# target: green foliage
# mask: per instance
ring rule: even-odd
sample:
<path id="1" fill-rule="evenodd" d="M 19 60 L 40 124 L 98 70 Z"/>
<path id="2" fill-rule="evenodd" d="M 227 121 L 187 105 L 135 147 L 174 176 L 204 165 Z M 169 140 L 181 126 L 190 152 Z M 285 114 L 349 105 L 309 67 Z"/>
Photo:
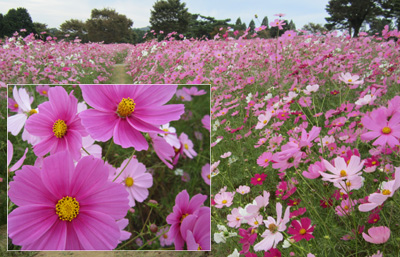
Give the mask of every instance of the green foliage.
<path id="1" fill-rule="evenodd" d="M 250 27 L 249 33 L 252 34 L 255 32 L 255 23 L 253 19 L 252 19 L 249 24 L 249 29 Z"/>
<path id="2" fill-rule="evenodd" d="M 262 21 L 261 24 L 262 25 L 267 26 L 265 27 L 269 28 L 269 23 L 268 25 L 269 21 L 268 23 L 268 18 L 269 17 L 265 16 Z"/>
<path id="3" fill-rule="evenodd" d="M 345 28 L 349 29 L 349 34 L 351 34 L 354 29 L 353 37 L 357 37 L 361 27 L 364 21 L 368 21 L 382 14 L 382 10 L 379 4 L 380 0 L 330 0 L 327 6 L 326 5 L 326 10 L 330 16 L 330 17 L 325 18 L 328 23 L 326 26 L 329 30 L 335 28 L 343 29 Z"/>
<path id="4" fill-rule="evenodd" d="M 88 42 L 88 32 L 87 28 L 86 23 L 80 20 L 75 19 L 71 19 L 66 21 L 60 25 L 60 29 L 62 33 L 66 34 L 70 34 L 69 35 L 68 39 L 73 40 L 77 37 L 82 40 L 81 42 L 83 43 Z"/>
<path id="5" fill-rule="evenodd" d="M 240 18 L 240 16 L 236 21 L 234 28 L 236 30 L 240 30 L 238 31 L 244 30 L 242 31 L 246 30 L 246 25 L 243 21 L 243 24 L 241 20 Z"/>
<path id="6" fill-rule="evenodd" d="M 324 26 L 318 23 L 308 22 L 310 23 L 305 24 L 302 29 L 303 30 L 310 32 L 313 34 L 319 33 L 323 33 L 328 31 Z"/>
<path id="7" fill-rule="evenodd" d="M 0 31 L 0 37 L 8 36 L 9 37 L 13 35 L 15 31 L 20 31 L 20 29 L 26 29 L 26 32 L 24 32 L 19 34 L 26 35 L 27 35 L 31 33 L 36 33 L 31 17 L 26 8 L 18 8 L 16 9 L 10 9 L 7 13 L 0 21 L 1 28 Z"/>
<path id="8" fill-rule="evenodd" d="M 179 1 L 181 0 L 158 0 L 153 6 L 153 10 L 151 10 L 151 15 L 150 19 L 151 29 L 158 33 L 163 30 L 165 36 L 169 33 L 174 31 L 182 34 L 187 32 L 189 23 L 191 19 L 191 16 L 186 7 L 185 9 L 186 4 Z"/>
<path id="9" fill-rule="evenodd" d="M 126 15 L 119 14 L 112 9 L 105 8 L 101 10 L 97 9 L 93 9 L 91 13 L 91 18 L 86 21 L 86 27 L 88 34 L 88 40 L 93 42 L 97 42 L 104 41 L 104 43 L 126 43 L 134 41 L 134 35 L 130 29 L 134 22 L 125 16 Z"/>
<path id="10" fill-rule="evenodd" d="M 225 28 L 229 26 L 235 26 L 231 24 L 229 24 L 230 20 L 231 19 L 219 20 L 218 20 L 212 17 L 207 16 L 203 16 L 199 14 L 193 14 L 192 13 L 191 18 L 189 25 L 189 30 L 187 34 L 186 35 L 187 37 L 200 38 L 204 37 L 210 39 L 217 33 L 221 27 Z"/>

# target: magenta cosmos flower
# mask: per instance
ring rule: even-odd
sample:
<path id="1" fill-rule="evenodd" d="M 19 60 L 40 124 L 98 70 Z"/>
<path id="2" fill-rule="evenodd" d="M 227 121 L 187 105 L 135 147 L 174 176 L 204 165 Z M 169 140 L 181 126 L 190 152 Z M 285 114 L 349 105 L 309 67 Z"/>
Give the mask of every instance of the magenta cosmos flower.
<path id="1" fill-rule="evenodd" d="M 362 134 L 360 139 L 369 141 L 378 138 L 371 145 L 380 145 L 384 146 L 387 144 L 393 148 L 397 145 L 399 145 L 400 133 L 400 112 L 396 112 L 389 120 L 386 114 L 384 109 L 380 108 L 371 112 L 370 116 L 365 116 L 361 119 L 362 125 L 370 131 Z"/>
<path id="2" fill-rule="evenodd" d="M 205 207 L 209 210 L 200 212 L 202 214 L 196 215 L 192 215 L 194 214 L 188 216 L 182 221 L 180 231 L 183 238 L 186 240 L 187 250 L 204 250 L 209 251 L 211 247 L 211 231 L 210 226 L 211 214 L 208 207 Z"/>
<path id="3" fill-rule="evenodd" d="M 13 244 L 21 245 L 23 250 L 112 250 L 117 246 L 121 236 L 121 230 L 116 222 L 125 216 L 129 208 L 128 201 L 128 194 L 122 185 L 108 181 L 109 172 L 103 161 L 90 156 L 84 157 L 74 166 L 73 160 L 68 152 L 60 152 L 48 157 L 43 160 L 43 165 L 41 170 L 36 167 L 26 165 L 16 172 L 14 179 L 10 184 L 9 196 L 11 201 L 19 206 L 8 215 L 8 232 Z"/>
<path id="4" fill-rule="evenodd" d="M 175 94 L 177 85 L 81 85 L 82 93 L 84 99 L 88 104 L 94 108 L 81 112 L 82 123 L 91 136 L 96 140 L 104 142 L 113 137 L 114 142 L 124 148 L 133 147 L 139 151 L 148 149 L 148 144 L 145 138 L 140 132 L 144 132 L 165 133 L 158 127 L 173 120 L 178 120 L 184 112 L 184 104 L 177 104 L 165 105 Z"/>
<path id="5" fill-rule="evenodd" d="M 135 204 L 135 201 L 142 202 L 147 198 L 149 194 L 148 190 L 153 184 L 153 178 L 151 174 L 146 172 L 146 167 L 141 163 L 139 163 L 137 159 L 131 159 L 128 164 L 129 159 L 125 159 L 127 160 L 123 161 L 119 169 L 117 169 L 116 174 L 118 174 L 122 171 L 121 175 L 115 180 L 116 183 L 120 183 L 124 185 L 129 194 L 129 205 L 134 208 Z"/>
<path id="6" fill-rule="evenodd" d="M 71 154 L 74 160 L 78 160 L 81 156 L 80 150 L 82 146 L 82 137 L 88 135 L 81 123 L 81 121 L 77 113 L 77 100 L 73 95 L 72 91 L 69 96 L 63 87 L 58 86 L 49 89 L 48 94 L 50 100 L 39 105 L 39 113 L 31 116 L 26 123 L 26 128 L 29 133 L 33 135 L 41 138 L 40 142 L 33 146 L 34 153 L 39 157 L 44 156 L 49 152 L 52 154 L 62 151 L 69 151 Z"/>
<path id="7" fill-rule="evenodd" d="M 189 195 L 185 189 L 176 196 L 175 202 L 175 206 L 173 208 L 173 212 L 168 215 L 166 219 L 167 223 L 171 225 L 171 227 L 168 233 L 168 237 L 174 242 L 176 250 L 182 250 L 185 242 L 186 238 L 183 238 L 180 230 L 183 220 L 189 215 L 194 215 L 199 216 L 203 213 L 208 211 L 209 212 L 211 208 L 203 206 L 203 204 L 207 197 L 206 195 L 198 194 L 189 199 Z"/>
<path id="8" fill-rule="evenodd" d="M 315 225 L 311 227 L 311 220 L 308 218 L 301 218 L 300 222 L 296 220 L 293 220 L 291 224 L 293 226 L 288 228 L 288 233 L 294 236 L 290 237 L 293 239 L 297 242 L 303 239 L 305 239 L 308 241 L 313 238 L 312 232 L 314 231 Z"/>

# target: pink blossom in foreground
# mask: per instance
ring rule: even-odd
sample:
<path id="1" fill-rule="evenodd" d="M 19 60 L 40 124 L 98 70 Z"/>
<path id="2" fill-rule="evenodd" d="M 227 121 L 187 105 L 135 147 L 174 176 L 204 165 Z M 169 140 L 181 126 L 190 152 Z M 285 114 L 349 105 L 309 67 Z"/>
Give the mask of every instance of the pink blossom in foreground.
<path id="1" fill-rule="evenodd" d="M 220 157 L 224 159 L 230 157 L 232 153 L 230 152 L 225 152 L 225 153 L 220 156 Z"/>
<path id="2" fill-rule="evenodd" d="M 388 198 L 393 196 L 396 190 L 397 191 L 400 187 L 400 167 L 397 167 L 396 170 L 395 175 L 395 179 L 387 182 L 383 182 L 381 188 L 380 193 L 372 193 L 372 194 L 368 196 L 368 203 L 364 203 L 360 205 L 358 207 L 361 212 L 367 212 L 383 204 Z"/>
<path id="3" fill-rule="evenodd" d="M 368 230 L 368 234 L 367 234 L 363 232 L 362 235 L 365 240 L 370 243 L 377 244 L 382 244 L 388 241 L 391 232 L 389 228 L 385 226 L 381 226 L 377 227 L 372 227 L 369 229 Z"/>
<path id="4" fill-rule="evenodd" d="M 181 143 L 181 150 L 185 155 L 191 159 L 198 155 L 197 154 L 193 148 L 193 143 L 189 138 L 183 131 L 179 137 L 179 139 Z"/>
<path id="5" fill-rule="evenodd" d="M 210 164 L 209 163 L 205 164 L 202 168 L 202 170 L 201 175 L 204 181 L 207 185 L 210 185 L 211 183 L 211 175 Z"/>
<path id="6" fill-rule="evenodd" d="M 215 207 L 217 208 L 221 208 L 225 206 L 227 207 L 231 206 L 233 202 L 233 198 L 235 193 L 227 192 L 221 192 L 223 193 L 219 193 L 214 196 L 214 200 L 216 204 Z"/>
<path id="7" fill-rule="evenodd" d="M 245 185 L 241 185 L 236 189 L 236 193 L 237 191 L 238 193 L 243 195 L 249 193 L 250 191 L 250 187 Z"/>
<path id="8" fill-rule="evenodd" d="M 37 85 L 36 88 L 36 90 L 40 95 L 48 97 L 48 92 L 50 88 L 50 86 L 48 85 Z"/>
<path id="9" fill-rule="evenodd" d="M 323 165 L 325 166 L 326 170 L 332 173 L 332 174 L 327 173 L 320 171 L 321 176 L 323 177 L 322 180 L 327 181 L 334 182 L 338 182 L 345 179 L 351 179 L 355 177 L 360 175 L 361 170 L 363 167 L 364 161 L 360 161 L 360 157 L 353 155 L 350 159 L 349 163 L 347 164 L 343 157 L 335 157 L 334 162 L 335 166 L 332 166 L 332 164 L 324 159 L 322 161 Z"/>
<path id="10" fill-rule="evenodd" d="M 211 218 L 211 214 L 209 208 L 205 207 L 204 209 L 208 211 L 199 212 L 199 215 L 188 215 L 182 222 L 180 230 L 182 237 L 186 240 L 187 250 L 211 250 L 211 226 L 210 222 Z"/>
<path id="11" fill-rule="evenodd" d="M 363 79 L 359 80 L 360 77 L 357 75 L 351 75 L 351 74 L 347 72 L 348 73 L 341 73 L 339 76 L 339 80 L 340 80 L 347 84 L 358 85 L 365 83 Z"/>
<path id="12" fill-rule="evenodd" d="M 269 216 L 267 220 L 264 220 L 264 223 L 267 228 L 262 235 L 261 235 L 264 239 L 255 245 L 254 248 L 255 251 L 267 251 L 272 248 L 276 248 L 278 243 L 283 240 L 283 236 L 281 232 L 285 231 L 287 222 L 289 222 L 290 208 L 291 207 L 287 207 L 284 215 L 282 219 L 282 205 L 278 202 L 276 205 L 277 216 L 277 220 L 270 216 Z"/>
<path id="13" fill-rule="evenodd" d="M 24 126 L 29 116 L 39 113 L 36 109 L 32 109 L 31 107 L 31 103 L 30 98 L 25 88 L 21 88 L 17 89 L 17 87 L 14 87 L 13 92 L 13 96 L 17 105 L 18 105 L 18 113 L 14 115 L 7 118 L 7 131 L 12 133 L 11 134 L 15 136 L 19 134 L 21 130 Z"/>
<path id="14" fill-rule="evenodd" d="M 384 146 L 387 144 L 392 148 L 400 144 L 400 112 L 395 112 L 388 121 L 388 116 L 383 108 L 379 108 L 371 112 L 369 116 L 364 116 L 361 120 L 363 126 L 369 130 L 368 132 L 361 134 L 361 139 L 364 140 L 370 141 L 377 138 L 371 145 L 379 145 Z"/>
<path id="15" fill-rule="evenodd" d="M 133 147 L 138 151 L 144 150 L 148 150 L 148 144 L 141 132 L 164 133 L 158 127 L 173 120 L 178 120 L 184 112 L 184 105 L 180 104 L 175 104 L 165 105 L 175 94 L 177 86 L 171 85 L 80 85 L 83 97 L 86 102 L 95 109 L 90 109 L 82 112 L 80 115 L 83 125 L 92 137 L 96 140 L 104 142 L 112 138 L 114 142 L 124 148 Z"/>
<path id="16" fill-rule="evenodd" d="M 146 167 L 141 163 L 139 163 L 137 159 L 133 158 L 131 160 L 127 159 L 123 161 L 120 167 L 116 171 L 117 176 L 122 171 L 121 175 L 117 179 L 116 177 L 115 183 L 123 184 L 129 195 L 129 207 L 135 207 L 135 201 L 139 202 L 143 202 L 147 198 L 149 193 L 148 190 L 153 184 L 153 178 L 151 174 L 146 172 Z"/>
<path id="17" fill-rule="evenodd" d="M 26 158 L 26 155 L 28 151 L 28 148 L 26 148 L 23 156 L 10 168 L 7 170 L 12 172 L 18 170 L 21 166 Z M 13 147 L 12 143 L 8 140 L 7 141 L 7 166 L 8 168 L 10 164 L 13 156 Z"/>
<path id="18" fill-rule="evenodd" d="M 189 89 L 185 87 L 183 87 L 183 91 L 184 91 L 188 94 L 192 96 L 196 96 L 203 95 L 207 93 L 205 90 L 198 90 L 198 88 L 196 87 L 192 87 Z"/>
<path id="19" fill-rule="evenodd" d="M 189 195 L 185 189 L 177 195 L 175 200 L 175 204 L 173 208 L 173 212 L 168 215 L 166 219 L 167 223 L 171 225 L 170 229 L 168 233 L 168 237 L 173 241 L 175 246 L 175 250 L 182 250 L 185 242 L 186 238 L 183 238 L 180 230 L 181 224 L 187 216 L 192 214 L 196 216 L 203 212 L 211 211 L 209 207 L 204 207 L 203 204 L 207 197 L 206 195 L 198 194 L 189 199 Z"/>
<path id="20" fill-rule="evenodd" d="M 121 237 L 121 230 L 116 222 L 125 216 L 129 208 L 128 201 L 128 194 L 121 185 L 107 181 L 109 172 L 103 161 L 90 156 L 82 158 L 75 167 L 72 158 L 68 152 L 60 152 L 43 159 L 43 166 L 41 170 L 35 167 L 24 165 L 21 170 L 17 171 L 14 180 L 10 182 L 9 196 L 11 201 L 19 206 L 8 215 L 8 232 L 13 244 L 21 245 L 23 250 L 113 250 L 118 244 Z"/>
<path id="21" fill-rule="evenodd" d="M 204 128 L 210 131 L 211 131 L 211 126 L 210 128 L 211 124 L 210 126 L 211 122 L 210 117 L 209 115 L 205 115 L 202 120 L 201 119 Z"/>
<path id="22" fill-rule="evenodd" d="M 163 137 L 157 136 L 157 134 L 153 133 L 149 133 L 153 147 L 154 150 L 157 155 L 164 164 L 166 164 L 169 169 L 173 169 L 173 157 L 175 156 L 175 152 L 173 148 Z"/>
<path id="23" fill-rule="evenodd" d="M 80 150 L 82 146 L 82 137 L 88 135 L 81 123 L 81 120 L 77 113 L 77 99 L 73 95 L 73 91 L 68 95 L 65 89 L 60 86 L 49 88 L 49 101 L 43 103 L 39 105 L 39 113 L 32 116 L 26 121 L 26 130 L 31 134 L 41 138 L 40 142 L 33 147 L 34 153 L 38 156 L 44 156 L 48 153 L 53 154 L 62 151 L 69 151 L 74 160 L 78 160 L 81 156 Z"/>

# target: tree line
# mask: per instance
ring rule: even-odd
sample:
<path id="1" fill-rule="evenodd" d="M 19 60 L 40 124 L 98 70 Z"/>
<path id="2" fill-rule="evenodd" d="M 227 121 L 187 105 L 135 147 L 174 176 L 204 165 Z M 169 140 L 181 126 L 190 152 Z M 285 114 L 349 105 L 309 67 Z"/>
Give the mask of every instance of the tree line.
<path id="1" fill-rule="evenodd" d="M 61 39 L 72 40 L 78 38 L 83 42 L 126 43 L 140 43 L 144 41 L 144 34 L 153 31 L 147 38 L 155 37 L 162 39 L 171 32 L 177 32 L 176 37 L 183 36 L 187 38 L 212 38 L 217 34 L 225 33 L 228 28 L 237 32 L 236 35 L 242 35 L 248 28 L 250 36 L 254 32 L 256 27 L 265 26 L 265 30 L 258 32 L 258 36 L 264 38 L 276 37 L 288 30 L 296 29 L 294 22 L 285 20 L 286 25 L 283 26 L 283 30 L 279 30 L 275 27 L 269 27 L 268 20 L 266 16 L 260 21 L 257 16 L 249 22 L 248 26 L 238 18 L 235 23 L 231 23 L 231 19 L 217 19 L 213 17 L 190 13 L 185 3 L 178 0 L 158 0 L 153 5 L 149 22 L 151 27 L 141 28 L 132 28 L 134 22 L 126 16 L 108 8 L 92 10 L 90 18 L 85 21 L 74 19 L 68 20 L 61 24 L 59 28 L 48 28 L 46 24 L 33 22 L 26 8 L 11 9 L 4 15 L 0 13 L 0 38 L 12 36 L 14 32 L 24 29 L 20 34 L 26 34 L 33 33 L 39 36 L 43 34 Z M 330 0 L 326 6 L 326 10 L 330 16 L 326 18 L 327 25 L 309 23 L 303 26 L 303 30 L 313 33 L 324 32 L 335 29 L 346 29 L 354 36 L 358 36 L 360 30 L 364 29 L 370 34 L 380 33 L 387 24 L 392 29 L 396 27 L 400 31 L 400 0 Z"/>

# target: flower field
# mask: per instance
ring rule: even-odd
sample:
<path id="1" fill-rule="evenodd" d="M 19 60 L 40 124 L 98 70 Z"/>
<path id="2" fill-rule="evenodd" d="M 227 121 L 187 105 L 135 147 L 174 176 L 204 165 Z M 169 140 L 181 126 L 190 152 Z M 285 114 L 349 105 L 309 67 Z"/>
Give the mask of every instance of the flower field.
<path id="1" fill-rule="evenodd" d="M 400 183 L 400 35 L 398 31 L 383 30 L 382 37 L 373 37 L 360 33 L 360 37 L 354 38 L 333 32 L 322 35 L 299 35 L 294 31 L 287 31 L 280 38 L 262 39 L 247 34 L 234 38 L 226 34 L 204 41 L 190 39 L 176 40 L 171 35 L 161 42 L 153 40 L 134 46 L 95 46 L 110 49 L 101 56 L 94 54 L 95 58 L 102 58 L 104 66 L 116 56 L 126 56 L 124 62 L 133 84 L 211 84 L 211 205 L 212 253 L 217 256 L 398 256 L 400 252 L 400 197 L 398 191 Z M 206 113 L 205 108 L 201 111 L 195 109 L 206 104 L 196 90 L 186 86 L 188 90 L 177 90 L 174 104 L 185 104 L 185 113 L 176 126 L 177 131 L 186 133 L 194 144 L 195 153 L 204 155 L 190 159 L 191 152 L 185 153 L 188 158 L 182 162 L 182 170 L 199 169 L 210 160 L 204 157 L 209 142 L 201 121 Z M 165 177 L 172 182 L 160 192 L 156 188 L 149 191 L 167 198 L 156 216 L 152 216 L 157 208 L 151 205 L 140 205 L 130 217 L 141 220 L 137 226 L 133 222 L 129 232 L 139 231 L 146 222 L 147 215 L 165 226 L 177 196 L 186 188 L 190 198 L 199 193 L 207 195 L 207 187 L 199 172 L 186 183 L 185 175 L 176 177 L 168 168 L 158 178 L 159 183 Z M 66 74 L 51 80 L 45 71 L 49 65 L 38 64 L 34 69 L 41 71 L 27 80 L 21 80 L 30 67 L 22 64 L 12 77 L 1 76 L 3 83 L 54 83 L 66 80 L 76 73 Z M 112 158 L 114 167 L 118 169 L 131 154 L 123 151 L 124 143 L 130 141 L 128 136 L 123 140 L 117 135 L 114 139 L 115 145 L 105 159 Z M 106 83 L 110 70 L 92 76 L 80 63 L 78 55 L 76 62 L 69 65 L 72 69 L 79 69 L 83 81 Z M 154 155 L 158 150 L 155 146 L 152 154 L 137 153 L 137 160 L 147 167 L 155 166 Z M 27 146 L 20 136 L 10 139 L 19 149 L 15 161 L 22 157 Z M 89 126 L 95 135 L 99 126 L 90 125 L 90 115 L 81 114 L 82 126 Z M 191 228 L 191 234 L 180 234 L 187 247 L 194 247 L 192 237 L 195 229 Z M 134 105 L 126 99 L 120 115 L 124 116 Z M 76 87 L 78 99 L 86 101 L 83 87 Z M 30 150 L 25 161 L 32 165 L 35 161 L 35 154 Z M 14 57 L 17 62 L 22 60 L 10 48 L 6 49 L 5 53 Z M 103 158 L 109 143 L 97 143 L 103 150 Z M 145 249 L 159 249 L 161 242 L 151 246 Z M 63 124 L 57 124 L 57 133 L 62 133 Z M 140 249 L 135 243 L 131 242 L 126 247 Z M 176 207 L 183 197 L 188 202 L 188 196 L 179 195 Z M 40 95 L 37 101 L 35 107 L 46 98 Z M 23 45 L 24 39 L 14 39 Z M 125 186 L 130 183 L 125 176 Z M 204 239 L 194 237 L 196 242 Z M 196 130 L 202 133 L 201 140 Z M 188 139 L 182 136 L 181 143 Z M 80 45 L 84 50 L 88 45 Z M 101 142 L 105 139 L 98 135 Z M 73 203 L 71 199 L 64 200 Z"/>

